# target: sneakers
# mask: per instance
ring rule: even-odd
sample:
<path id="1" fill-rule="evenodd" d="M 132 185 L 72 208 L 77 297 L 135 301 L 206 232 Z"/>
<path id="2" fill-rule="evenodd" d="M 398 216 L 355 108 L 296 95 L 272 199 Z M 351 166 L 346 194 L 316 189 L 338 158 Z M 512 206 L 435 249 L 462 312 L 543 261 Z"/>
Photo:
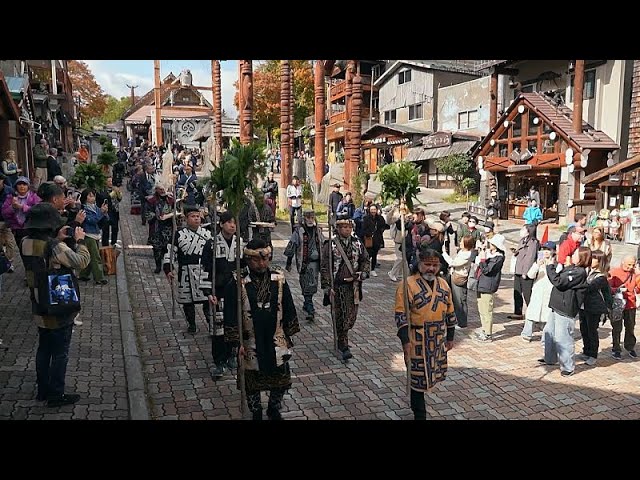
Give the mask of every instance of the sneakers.
<path id="1" fill-rule="evenodd" d="M 527 336 L 521 335 L 522 340 L 526 342 L 531 342 L 533 338 L 529 336 Z"/>
<path id="2" fill-rule="evenodd" d="M 628 352 L 630 357 L 635 358 L 639 357 L 638 356 L 636 352 L 634 351 L 636 350 L 632 350 Z"/>
<path id="3" fill-rule="evenodd" d="M 576 360 L 582 361 L 586 361 L 590 358 L 593 358 L 588 356 L 583 353 L 576 355 Z"/>
<path id="4" fill-rule="evenodd" d="M 342 360 L 345 361 L 350 359 L 354 357 L 353 356 L 348 347 L 342 351 Z"/>
<path id="5" fill-rule="evenodd" d="M 588 357 L 585 362 L 585 364 L 589 366 L 593 366 L 596 364 L 597 360 L 597 359 L 592 357 Z"/>
<path id="6" fill-rule="evenodd" d="M 212 369 L 211 375 L 214 380 L 222 378 L 224 376 L 225 370 L 224 366 L 220 365 L 216 365 L 213 370 Z"/>
<path id="7" fill-rule="evenodd" d="M 612 357 L 615 359 L 620 360 L 622 358 L 621 353 L 622 352 L 615 351 L 617 352 L 612 352 Z"/>
<path id="8" fill-rule="evenodd" d="M 508 319 L 519 320 L 523 320 L 524 318 L 524 316 L 520 314 L 521 315 L 516 314 L 512 314 L 507 316 Z"/>
<path id="9" fill-rule="evenodd" d="M 77 314 L 73 321 L 74 325 L 79 326 L 83 325 L 83 323 L 81 319 L 80 321 L 80 316 L 81 315 Z"/>
<path id="10" fill-rule="evenodd" d="M 491 342 L 492 340 L 492 336 L 490 335 L 488 335 L 484 332 L 479 332 L 481 333 L 477 333 L 475 338 L 477 341 L 484 342 Z"/>
<path id="11" fill-rule="evenodd" d="M 396 282 L 398 281 L 398 278 L 397 277 L 392 275 L 391 272 L 388 272 L 388 275 L 391 281 Z"/>
<path id="12" fill-rule="evenodd" d="M 574 373 L 574 371 L 561 371 L 561 375 L 564 376 L 572 376 Z"/>
<path id="13" fill-rule="evenodd" d="M 378 275 L 376 271 L 375 270 L 371 270 L 373 271 L 370 271 L 370 276 L 373 277 L 377 277 Z"/>
<path id="14" fill-rule="evenodd" d="M 106 278 L 102 278 L 104 279 L 95 282 L 96 285 L 104 285 L 108 284 L 108 280 Z"/>
<path id="15" fill-rule="evenodd" d="M 74 404 L 80 400 L 80 395 L 76 394 L 65 394 L 60 397 L 50 397 L 47 403 L 47 407 L 52 408 L 67 405 Z"/>

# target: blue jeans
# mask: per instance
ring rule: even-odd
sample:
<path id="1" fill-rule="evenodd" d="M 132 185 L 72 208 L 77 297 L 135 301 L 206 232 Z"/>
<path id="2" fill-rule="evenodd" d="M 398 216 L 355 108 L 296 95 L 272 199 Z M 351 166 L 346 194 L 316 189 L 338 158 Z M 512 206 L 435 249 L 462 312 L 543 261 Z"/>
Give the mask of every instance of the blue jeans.
<path id="1" fill-rule="evenodd" d="M 553 311 L 549 317 L 543 332 L 544 340 L 544 355 L 545 363 L 552 364 L 559 362 L 561 371 L 573 372 L 575 365 L 574 351 L 575 353 L 575 341 L 573 337 L 575 326 L 575 318 L 569 318 L 557 312 Z"/>
<path id="2" fill-rule="evenodd" d="M 68 360 L 68 354 L 72 334 L 73 322 L 68 325 L 58 329 L 53 329 L 39 328 L 39 341 L 36 359 L 36 367 L 38 391 L 40 395 L 51 397 L 59 397 L 64 394 L 65 378 Z"/>

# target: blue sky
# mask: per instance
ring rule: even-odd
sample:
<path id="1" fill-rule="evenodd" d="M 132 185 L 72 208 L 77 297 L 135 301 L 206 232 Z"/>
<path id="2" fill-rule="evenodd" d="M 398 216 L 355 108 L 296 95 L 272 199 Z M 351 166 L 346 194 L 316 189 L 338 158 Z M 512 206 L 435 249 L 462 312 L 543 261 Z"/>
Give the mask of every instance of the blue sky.
<path id="1" fill-rule="evenodd" d="M 104 92 L 117 98 L 130 95 L 130 90 L 126 85 L 138 85 L 135 91 L 137 96 L 143 95 L 154 87 L 154 60 L 84 60 L 88 65 Z M 177 76 L 184 69 L 191 70 L 194 85 L 201 86 L 211 86 L 211 60 L 160 60 L 160 75 L 162 79 L 171 72 Z M 237 113 L 233 103 L 235 92 L 233 84 L 237 79 L 238 71 L 237 60 L 221 61 L 222 100 L 223 108 L 231 118 L 235 117 Z M 211 102 L 212 96 L 210 91 L 203 91 L 204 96 Z"/>

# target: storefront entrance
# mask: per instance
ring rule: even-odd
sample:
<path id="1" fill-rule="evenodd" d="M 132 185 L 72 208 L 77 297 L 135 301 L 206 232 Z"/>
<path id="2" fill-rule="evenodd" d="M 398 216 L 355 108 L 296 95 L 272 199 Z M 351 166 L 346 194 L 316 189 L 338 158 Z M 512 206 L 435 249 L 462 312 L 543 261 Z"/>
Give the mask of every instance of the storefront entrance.
<path id="1" fill-rule="evenodd" d="M 499 197 L 502 203 L 501 218 L 514 218 L 521 219 L 528 204 L 528 195 L 531 185 L 535 186 L 540 195 L 540 206 L 544 219 L 557 219 L 559 211 L 557 207 L 560 177 L 560 169 L 553 170 L 518 172 L 511 173 L 505 172 L 498 172 L 497 179 Z"/>

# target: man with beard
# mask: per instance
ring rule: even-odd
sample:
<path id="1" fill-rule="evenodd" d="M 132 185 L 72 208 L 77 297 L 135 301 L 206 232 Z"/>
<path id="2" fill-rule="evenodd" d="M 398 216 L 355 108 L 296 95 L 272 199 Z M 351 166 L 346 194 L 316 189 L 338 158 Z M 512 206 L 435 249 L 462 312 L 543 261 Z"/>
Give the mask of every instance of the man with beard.
<path id="1" fill-rule="evenodd" d="M 235 282 L 231 282 L 227 287 L 225 293 L 226 302 L 224 307 L 225 339 L 239 347 L 239 356 L 244 366 L 244 378 L 248 405 L 254 420 L 262 420 L 261 391 L 269 391 L 267 414 L 271 420 L 282 420 L 280 410 L 284 394 L 291 386 L 291 375 L 289 361 L 292 355 L 292 342 L 290 337 L 300 331 L 293 299 L 283 271 L 275 267 L 270 267 L 271 248 L 261 239 L 252 239 L 244 250 L 244 257 L 250 272 L 242 281 L 242 333 L 238 330 L 237 289 Z"/>
<path id="2" fill-rule="evenodd" d="M 353 326 L 356 320 L 358 309 L 358 305 L 362 299 L 362 281 L 369 277 L 370 267 L 370 260 L 363 243 L 353 232 L 353 223 L 351 219 L 340 217 L 336 221 L 337 234 L 323 245 L 321 260 L 321 285 L 333 304 L 335 318 L 338 350 L 343 353 L 341 358 L 345 361 L 353 357 L 349 349 L 348 332 Z M 330 271 L 329 255 L 331 255 L 332 262 L 333 271 Z M 331 289 L 331 279 L 332 275 L 334 280 Z"/>
<path id="3" fill-rule="evenodd" d="M 398 329 L 398 336 L 402 342 L 405 362 L 410 370 L 411 384 L 410 401 L 415 420 L 426 420 L 426 410 L 424 394 L 445 378 L 447 369 L 447 351 L 452 348 L 455 331 L 456 318 L 450 288 L 445 280 L 437 276 L 440 269 L 439 253 L 429 247 L 420 247 L 418 251 L 418 263 L 414 272 L 407 280 L 407 300 L 409 311 L 409 316 L 405 306 L 403 290 L 405 286 L 404 282 L 399 285 L 396 292 L 395 318 Z"/>
<path id="4" fill-rule="evenodd" d="M 295 228 L 284 253 L 287 258 L 286 269 L 290 273 L 292 266 L 292 262 L 294 255 L 296 260 L 296 267 L 299 274 L 299 279 L 304 299 L 303 309 L 307 315 L 306 320 L 314 321 L 315 309 L 313 303 L 313 295 L 318 291 L 318 276 L 320 272 L 321 256 L 321 251 L 324 240 L 321 230 L 317 227 L 314 210 L 306 210 L 303 215 L 303 222 Z"/>
<path id="5" fill-rule="evenodd" d="M 210 232 L 201 226 L 201 215 L 197 206 L 188 204 L 183 207 L 186 218 L 186 227 L 177 230 L 173 241 L 174 257 L 177 261 L 179 273 L 177 302 L 183 305 L 185 316 L 188 321 L 188 333 L 196 333 L 197 329 L 195 321 L 195 304 L 202 304 L 205 318 L 209 325 L 212 321 L 210 301 L 209 297 L 204 290 L 210 291 L 212 286 L 209 274 L 202 264 L 202 254 L 206 243 L 211 237 Z M 171 246 L 170 244 L 164 257 L 163 269 L 170 283 L 175 277 L 171 260 Z"/>

